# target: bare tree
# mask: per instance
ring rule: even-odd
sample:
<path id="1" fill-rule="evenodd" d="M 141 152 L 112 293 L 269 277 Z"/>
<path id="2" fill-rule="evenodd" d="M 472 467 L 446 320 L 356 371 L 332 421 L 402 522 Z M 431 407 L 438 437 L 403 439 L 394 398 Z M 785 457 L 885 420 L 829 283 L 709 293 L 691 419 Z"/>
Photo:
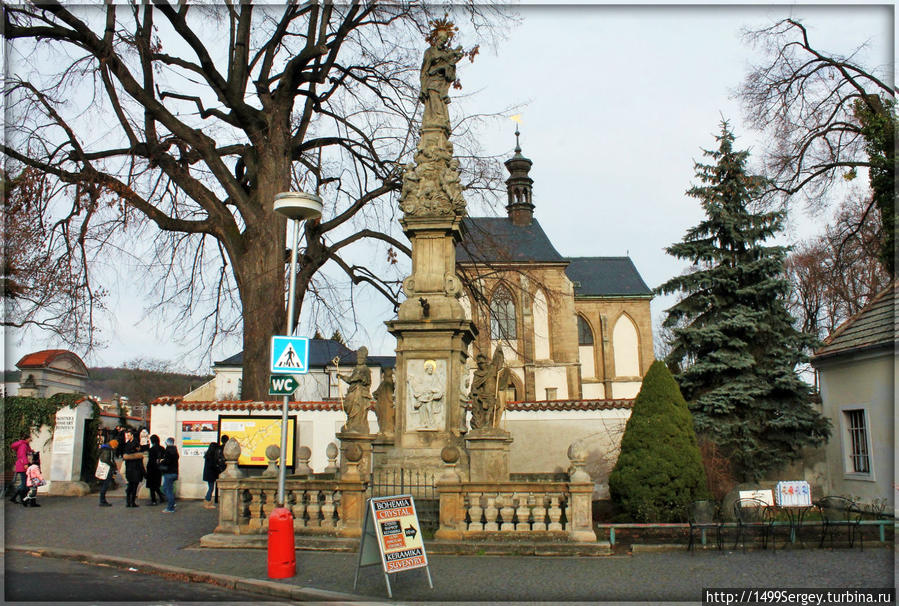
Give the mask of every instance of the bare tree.
<path id="1" fill-rule="evenodd" d="M 857 64 L 854 53 L 846 57 L 828 53 L 813 44 L 804 25 L 792 19 L 785 19 L 765 29 L 747 32 L 749 41 L 762 46 L 768 55 L 766 61 L 752 69 L 741 87 L 740 96 L 752 125 L 771 136 L 773 143 L 766 160 L 773 194 L 783 202 L 801 191 L 812 206 L 820 207 L 827 201 L 827 194 L 842 180 L 853 180 L 861 169 L 868 172 L 874 195 L 868 199 L 870 213 L 877 212 L 886 236 L 881 258 L 891 275 L 894 270 L 895 149 L 894 145 L 896 88 L 873 71 Z"/>
<path id="2" fill-rule="evenodd" d="M 244 349 L 244 395 L 257 399 L 266 393 L 268 337 L 284 330 L 285 219 L 272 211 L 275 194 L 297 188 L 320 192 L 327 201 L 323 219 L 305 222 L 297 285 L 297 314 L 307 295 L 326 302 L 333 282 L 315 280 L 326 263 L 341 270 L 350 284 L 370 286 L 396 304 L 400 277 L 388 261 L 410 251 L 391 226 L 403 159 L 414 150 L 415 117 L 418 110 L 418 71 L 424 34 L 432 27 L 434 14 L 417 3 L 290 4 L 276 7 L 226 1 L 223 6 L 201 6 L 163 1 L 140 4 L 75 7 L 52 1 L 3 6 L 5 34 L 14 56 L 4 95 L 13 117 L 3 151 L 8 157 L 53 178 L 56 189 L 52 202 L 69 218 L 58 227 L 66 232 L 77 218 L 86 226 L 103 225 L 109 235 L 100 239 L 134 251 L 143 233 L 155 236 L 149 260 L 156 270 L 159 301 L 177 312 L 173 327 L 208 343 L 221 333 L 242 332 Z M 473 191 L 489 186 L 491 166 L 475 161 L 479 149 L 462 147 L 458 153 Z M 477 33 L 493 34 L 495 12 L 469 4 L 461 7 Z M 383 272 L 374 261 L 370 245 L 375 242 L 389 263 Z M 361 243 L 369 254 L 353 252 Z"/>
<path id="3" fill-rule="evenodd" d="M 791 286 L 788 305 L 801 330 L 822 339 L 831 333 L 844 321 L 859 311 L 879 292 L 889 284 L 890 277 L 878 260 L 883 240 L 881 225 L 871 214 L 868 199 L 855 195 L 847 200 L 824 235 L 798 245 L 786 260 L 786 274 Z"/>

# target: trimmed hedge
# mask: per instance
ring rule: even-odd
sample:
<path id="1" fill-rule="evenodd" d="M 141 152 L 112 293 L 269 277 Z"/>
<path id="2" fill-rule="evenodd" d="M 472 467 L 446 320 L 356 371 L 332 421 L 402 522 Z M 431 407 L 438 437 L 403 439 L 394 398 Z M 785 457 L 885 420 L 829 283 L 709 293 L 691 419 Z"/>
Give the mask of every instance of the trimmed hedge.
<path id="1" fill-rule="evenodd" d="M 637 522 L 667 522 L 686 521 L 689 504 L 695 500 L 709 498 L 705 474 L 690 412 L 675 380 L 663 362 L 655 361 L 645 376 L 622 438 L 620 455 L 609 479 L 609 486 L 612 500 Z"/>

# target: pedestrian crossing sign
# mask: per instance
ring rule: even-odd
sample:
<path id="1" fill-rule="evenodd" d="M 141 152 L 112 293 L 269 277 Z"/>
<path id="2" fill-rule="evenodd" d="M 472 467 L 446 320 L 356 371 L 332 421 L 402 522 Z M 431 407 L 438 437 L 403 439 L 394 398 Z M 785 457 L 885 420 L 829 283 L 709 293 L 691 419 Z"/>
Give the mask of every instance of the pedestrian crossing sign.
<path id="1" fill-rule="evenodd" d="M 270 372 L 274 374 L 304 374 L 308 372 L 308 359 L 309 341 L 308 337 L 273 336 L 271 344 L 271 359 Z"/>

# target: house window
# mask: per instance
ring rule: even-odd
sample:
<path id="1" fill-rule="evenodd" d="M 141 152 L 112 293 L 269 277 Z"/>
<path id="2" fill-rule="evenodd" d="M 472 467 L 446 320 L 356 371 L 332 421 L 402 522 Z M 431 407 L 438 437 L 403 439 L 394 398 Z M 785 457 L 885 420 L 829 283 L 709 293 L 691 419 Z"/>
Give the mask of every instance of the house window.
<path id="1" fill-rule="evenodd" d="M 844 410 L 846 427 L 848 435 L 848 472 L 853 473 L 870 474 L 871 470 L 870 465 L 868 440 L 865 413 L 864 409 Z"/>
<path id="2" fill-rule="evenodd" d="M 491 339 L 496 340 L 512 340 L 517 339 L 515 307 L 514 301 L 511 294 L 507 288 L 501 286 L 496 291 L 490 305 L 491 319 Z"/>
<path id="3" fill-rule="evenodd" d="M 594 343 L 593 333 L 589 324 L 582 316 L 578 315 L 577 317 L 578 329 L 578 344 L 581 346 L 592 346 Z"/>

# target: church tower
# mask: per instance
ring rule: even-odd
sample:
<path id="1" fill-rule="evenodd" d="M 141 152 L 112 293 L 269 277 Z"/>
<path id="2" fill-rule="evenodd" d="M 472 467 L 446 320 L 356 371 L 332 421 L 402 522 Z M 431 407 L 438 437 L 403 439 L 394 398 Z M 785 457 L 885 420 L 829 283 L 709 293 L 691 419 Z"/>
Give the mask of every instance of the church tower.
<path id="1" fill-rule="evenodd" d="M 506 207 L 509 219 L 515 226 L 527 226 L 532 222 L 533 218 L 534 205 L 532 201 L 532 190 L 533 180 L 529 176 L 529 172 L 532 166 L 532 161 L 522 155 L 519 140 L 520 133 L 516 126 L 516 146 L 514 156 L 504 163 L 511 176 L 506 180 L 508 196 L 508 203 Z"/>

